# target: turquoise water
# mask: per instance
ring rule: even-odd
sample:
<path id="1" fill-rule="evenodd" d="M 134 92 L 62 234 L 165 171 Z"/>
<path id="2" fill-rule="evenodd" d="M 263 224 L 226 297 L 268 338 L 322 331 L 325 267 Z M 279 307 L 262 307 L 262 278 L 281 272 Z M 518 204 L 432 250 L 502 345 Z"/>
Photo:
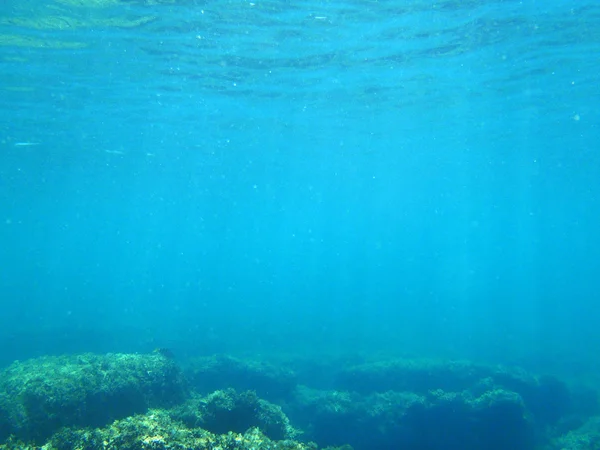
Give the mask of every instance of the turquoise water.
<path id="1" fill-rule="evenodd" d="M 520 364 L 564 372 L 596 368 L 600 246 L 599 111 L 600 8 L 595 2 L 475 1 L 345 1 L 336 2 L 232 1 L 197 2 L 87 1 L 43 2 L 7 0 L 0 7 L 0 302 L 0 358 L 4 363 L 37 355 L 87 351 L 149 351 L 160 345 L 182 355 L 213 353 L 374 354 L 447 357 Z"/>

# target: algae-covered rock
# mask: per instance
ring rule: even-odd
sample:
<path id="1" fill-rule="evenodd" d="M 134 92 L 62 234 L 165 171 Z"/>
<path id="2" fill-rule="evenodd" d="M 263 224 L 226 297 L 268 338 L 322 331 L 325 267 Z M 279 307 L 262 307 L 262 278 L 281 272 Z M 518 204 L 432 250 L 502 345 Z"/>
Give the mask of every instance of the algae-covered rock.
<path id="1" fill-rule="evenodd" d="M 346 366 L 340 370 L 335 384 L 337 388 L 367 394 L 374 392 L 399 391 L 409 391 L 417 393 L 425 393 L 433 389 L 442 389 L 446 391 L 457 391 L 468 389 L 482 378 L 489 376 L 491 371 L 489 367 L 472 363 L 467 361 L 450 361 L 402 359 L 389 360 Z"/>
<path id="2" fill-rule="evenodd" d="M 297 390 L 296 401 L 291 415 L 295 423 L 306 429 L 308 437 L 322 445 L 340 445 L 347 442 L 357 448 L 414 448 L 436 450 L 459 448 L 466 450 L 486 449 L 491 450 L 528 450 L 534 447 L 534 427 L 521 397 L 514 392 L 499 390 L 488 391 L 474 397 L 469 391 L 453 392 L 438 390 L 421 395 L 415 393 L 391 391 L 367 395 L 341 391 L 323 391 L 302 387 Z"/>
<path id="3" fill-rule="evenodd" d="M 549 448 L 553 450 L 600 450 L 600 417 L 592 417 L 580 427 L 567 433 L 555 440 Z"/>
<path id="4" fill-rule="evenodd" d="M 168 413 L 162 410 L 151 410 L 143 415 L 137 415 L 116 421 L 106 427 L 94 430 L 65 428 L 58 432 L 43 446 L 43 450 L 71 450 L 75 449 L 96 450 L 193 450 L 227 450 L 231 449 L 242 450 L 250 449 L 259 450 L 316 450 L 317 446 L 311 443 L 307 444 L 289 440 L 276 442 L 271 440 L 265 436 L 255 427 L 242 434 L 230 432 L 222 435 L 214 434 L 200 428 L 188 428 L 180 422 L 172 420 Z M 4 446 L 0 446 L 3 450 L 24 449 L 34 448 L 19 442 L 14 441 Z"/>
<path id="5" fill-rule="evenodd" d="M 150 407 L 171 406 L 182 401 L 186 396 L 186 390 L 179 369 L 172 360 L 159 354 L 146 355 L 114 354 L 102 355 L 84 354 L 75 356 L 46 357 L 15 363 L 0 372 L 0 440 L 5 440 L 11 433 L 24 440 L 40 441 L 47 438 L 63 426 L 102 426 L 116 419 L 144 412 Z"/>
<path id="6" fill-rule="evenodd" d="M 171 413 L 173 418 L 181 421 L 190 427 L 200 427 L 215 433 L 225 433 L 230 431 L 243 432 L 254 426 L 270 438 L 275 440 L 292 439 L 298 435 L 298 431 L 292 427 L 287 417 L 279 406 L 259 398 L 254 391 L 247 391 L 238 393 L 233 389 L 214 391 L 206 397 L 197 397 L 190 399 L 180 406 L 173 408 Z"/>
<path id="7" fill-rule="evenodd" d="M 447 392 L 460 392 L 468 389 L 474 395 L 495 389 L 501 389 L 514 392 L 520 395 L 539 426 L 552 425 L 569 412 L 571 407 L 571 394 L 565 383 L 555 378 L 547 376 L 534 376 L 518 368 L 508 368 L 500 366 L 490 366 L 464 361 L 414 360 L 395 359 L 345 367 L 340 370 L 335 383 L 337 389 L 367 394 L 390 391 L 408 391 L 421 394 L 440 389 Z"/>
<path id="8" fill-rule="evenodd" d="M 299 386 L 296 392 L 296 399 L 291 405 L 292 409 L 290 413 L 294 422 L 307 430 L 307 438 L 317 442 L 321 445 L 341 445 L 348 442 L 357 448 L 402 448 L 394 446 L 406 438 L 407 418 L 413 409 L 422 407 L 427 402 L 425 397 L 410 393 L 394 392 L 378 393 L 366 396 L 353 392 L 312 389 L 305 386 Z"/>

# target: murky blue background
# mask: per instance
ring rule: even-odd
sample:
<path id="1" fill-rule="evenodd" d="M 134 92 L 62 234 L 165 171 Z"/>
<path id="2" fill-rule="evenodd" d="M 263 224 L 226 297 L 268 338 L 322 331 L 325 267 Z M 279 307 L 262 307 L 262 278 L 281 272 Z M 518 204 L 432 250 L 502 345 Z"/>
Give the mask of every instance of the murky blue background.
<path id="1" fill-rule="evenodd" d="M 149 351 L 160 345 L 182 355 L 213 353 L 372 354 L 449 357 L 512 363 L 560 371 L 594 370 L 599 340 L 600 168 L 599 90 L 600 8 L 595 2 L 477 1 L 299 2 L 268 1 L 142 2 L 9 2 L 0 7 L 0 358 L 4 363 L 37 355 L 81 351 Z"/>

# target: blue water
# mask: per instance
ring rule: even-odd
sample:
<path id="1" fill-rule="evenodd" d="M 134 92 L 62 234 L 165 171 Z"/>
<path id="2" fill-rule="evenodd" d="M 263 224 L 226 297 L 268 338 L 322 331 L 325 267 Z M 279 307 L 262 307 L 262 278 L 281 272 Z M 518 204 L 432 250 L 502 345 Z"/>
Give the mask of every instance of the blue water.
<path id="1" fill-rule="evenodd" d="M 594 1 L 368 1 L 306 2 L 260 1 L 98 2 L 5 0 L 0 7 L 0 358 L 3 363 L 44 354 L 87 351 L 149 351 L 158 346 L 172 348 L 176 354 L 374 354 L 460 358 L 534 366 L 564 372 L 597 368 L 600 223 L 600 87 L 600 7 Z"/>

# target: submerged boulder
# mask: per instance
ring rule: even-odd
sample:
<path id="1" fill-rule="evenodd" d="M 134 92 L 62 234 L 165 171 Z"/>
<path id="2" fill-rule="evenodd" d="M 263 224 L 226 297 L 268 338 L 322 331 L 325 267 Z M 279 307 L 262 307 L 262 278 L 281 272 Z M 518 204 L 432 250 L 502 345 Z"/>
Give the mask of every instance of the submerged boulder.
<path id="1" fill-rule="evenodd" d="M 190 399 L 183 404 L 172 409 L 172 417 L 183 422 L 187 427 L 199 427 L 218 434 L 226 433 L 230 431 L 242 433 L 254 426 L 271 439 L 276 440 L 292 439 L 299 434 L 291 425 L 287 417 L 279 406 L 259 398 L 254 391 L 237 392 L 233 389 L 215 391 L 205 397 L 195 397 Z"/>
<path id="2" fill-rule="evenodd" d="M 171 406 L 184 400 L 187 394 L 181 373 L 174 361 L 158 353 L 148 355 L 126 354 L 114 354 L 100 355 L 88 354 L 54 357 L 44 357 L 15 363 L 0 372 L 0 440 L 4 440 L 11 434 L 21 439 L 39 442 L 46 439 L 60 428 L 66 426 L 102 426 L 114 420 L 144 412 L 150 407 Z"/>
<path id="3" fill-rule="evenodd" d="M 395 359 L 344 367 L 339 371 L 335 384 L 337 389 L 367 394 L 390 391 L 407 392 L 423 394 L 440 389 L 447 392 L 460 392 L 468 390 L 475 395 L 494 389 L 501 389 L 517 393 L 523 400 L 529 412 L 533 415 L 538 426 L 552 425 L 571 411 L 571 393 L 565 383 L 553 377 L 547 376 L 534 376 L 521 369 L 478 364 L 466 361 L 416 360 Z"/>
<path id="4" fill-rule="evenodd" d="M 534 425 L 522 399 L 517 393 L 501 390 L 491 390 L 476 396 L 467 391 L 453 392 L 437 390 L 424 394 L 390 391 L 365 395 L 354 392 L 334 391 L 323 391 L 302 387 L 298 391 L 292 419 L 307 430 L 308 437 L 322 445 L 338 445 L 348 443 L 356 448 L 426 448 L 432 450 L 444 450 L 448 448 L 459 448 L 467 450 L 476 450 L 484 448 L 491 450 L 528 450 L 534 448 Z"/>

